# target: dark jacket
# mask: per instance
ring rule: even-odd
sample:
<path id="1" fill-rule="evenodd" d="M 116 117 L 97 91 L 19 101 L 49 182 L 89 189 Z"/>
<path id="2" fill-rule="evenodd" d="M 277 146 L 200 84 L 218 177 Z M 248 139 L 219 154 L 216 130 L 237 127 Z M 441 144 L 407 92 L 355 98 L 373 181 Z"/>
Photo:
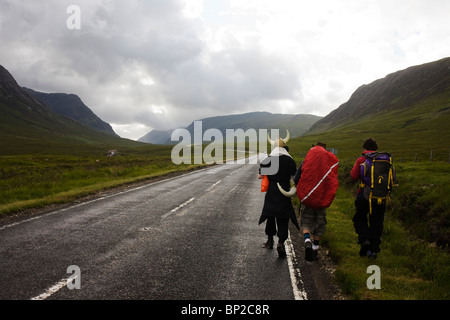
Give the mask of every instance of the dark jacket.
<path id="1" fill-rule="evenodd" d="M 291 199 L 283 195 L 278 189 L 277 182 L 286 190 L 290 190 L 290 183 L 291 177 L 295 175 L 296 171 L 296 165 L 294 160 L 290 157 L 286 155 L 278 155 L 275 157 L 279 157 L 279 166 L 277 174 L 267 176 L 269 180 L 269 187 L 266 193 L 261 217 L 259 223 L 263 222 L 269 217 L 290 218 L 296 227 L 299 228 L 295 215 L 295 212 L 292 205 Z M 261 162 L 260 167 L 270 167 L 271 161 L 274 156 L 269 156 Z"/>

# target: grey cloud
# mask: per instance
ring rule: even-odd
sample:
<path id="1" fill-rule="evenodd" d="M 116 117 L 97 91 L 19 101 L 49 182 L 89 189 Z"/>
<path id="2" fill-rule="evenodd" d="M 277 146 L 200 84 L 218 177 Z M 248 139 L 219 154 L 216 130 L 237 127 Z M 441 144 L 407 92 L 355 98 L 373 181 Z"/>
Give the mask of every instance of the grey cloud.
<path id="1" fill-rule="evenodd" d="M 183 65 L 167 77 L 161 89 L 174 105 L 184 105 L 188 107 L 201 107 L 216 108 L 223 111 L 233 111 L 238 110 L 245 106 L 250 106 L 254 107 L 259 104 L 265 104 L 282 99 L 298 98 L 297 94 L 300 88 L 298 73 L 294 65 L 289 71 L 285 62 L 275 57 L 266 56 L 255 48 L 249 50 L 231 49 L 211 54 L 211 61 L 210 65 L 203 63 L 199 60 L 195 60 Z"/>
<path id="2" fill-rule="evenodd" d="M 381 27 L 370 16 L 372 11 L 364 9 L 363 15 L 355 14 L 364 7 L 350 1 L 342 12 L 332 1 L 334 10 L 328 14 L 320 8 L 316 8 L 318 14 L 328 21 L 315 25 L 302 20 L 304 30 L 276 29 L 281 34 L 290 36 L 289 50 L 264 47 L 264 32 L 257 28 L 260 22 L 250 7 L 237 18 L 230 15 L 221 17 L 221 21 L 213 25 L 201 17 L 195 18 L 183 15 L 184 0 L 113 1 L 105 0 L 19 0 L 0 0 L 0 61 L 16 78 L 21 85 L 45 92 L 64 92 L 78 94 L 93 111 L 104 120 L 116 124 L 140 123 L 152 128 L 164 129 L 187 125 L 194 120 L 209 116 L 250 111 L 295 112 L 299 113 L 312 112 L 323 116 L 346 100 L 359 85 L 405 67 L 443 57 L 448 51 L 445 39 L 450 39 L 450 33 L 444 25 L 447 10 L 441 10 L 438 24 L 429 23 L 436 7 L 414 0 L 408 7 L 410 11 L 415 10 L 413 32 L 428 27 L 432 32 L 415 34 L 401 21 L 396 21 L 396 12 L 402 12 L 403 6 L 392 5 L 392 10 Z M 81 7 L 81 30 L 68 30 L 66 26 L 67 8 L 72 3 Z M 356 29 L 351 18 L 343 21 L 341 17 L 355 17 L 366 22 L 366 30 Z M 449 7 L 448 1 L 441 1 L 439 5 L 444 9 Z M 427 7 L 423 19 L 418 9 Z M 306 18 L 312 14 L 305 10 L 300 12 Z M 298 21 L 294 19 L 290 26 L 295 27 Z M 373 6 L 387 7 L 373 2 Z"/>
<path id="3" fill-rule="evenodd" d="M 277 99 L 299 99 L 300 86 L 296 66 L 290 66 L 279 57 L 263 53 L 257 44 L 243 49 L 239 46 L 225 48 L 220 51 L 212 51 L 203 39 L 206 32 L 205 26 L 201 20 L 185 18 L 181 13 L 183 2 L 174 0 L 144 1 L 80 1 L 82 29 L 73 31 L 65 28 L 66 10 L 71 1 L 20 2 L 4 0 L 1 6 L 10 8 L 0 14 L 2 21 L 1 37 L 14 50 L 21 46 L 37 53 L 24 57 L 19 61 L 10 55 L 8 65 L 28 87 L 47 92 L 69 92 L 78 94 L 100 117 L 109 122 L 121 124 L 140 122 L 151 127 L 168 126 L 214 115 L 253 109 L 276 111 Z M 154 82 L 152 86 L 144 86 L 136 76 L 137 72 L 150 77 Z M 16 28 L 8 27 L 14 20 Z M 160 108 L 161 112 L 156 112 L 152 108 Z"/>

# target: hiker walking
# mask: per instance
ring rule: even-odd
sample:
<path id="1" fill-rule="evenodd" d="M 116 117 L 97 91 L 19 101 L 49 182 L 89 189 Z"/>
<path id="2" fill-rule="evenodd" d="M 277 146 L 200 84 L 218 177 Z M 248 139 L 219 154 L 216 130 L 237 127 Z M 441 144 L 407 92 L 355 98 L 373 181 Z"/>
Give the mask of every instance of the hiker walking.
<path id="1" fill-rule="evenodd" d="M 286 188 L 279 187 L 281 193 L 287 197 L 292 197 L 296 195 L 300 201 L 300 228 L 303 234 L 305 249 L 305 260 L 310 261 L 317 259 L 320 239 L 325 232 L 327 223 L 326 218 L 326 210 L 331 204 L 334 199 L 338 186 L 338 180 L 337 176 L 339 160 L 334 154 L 326 150 L 326 144 L 319 142 L 309 150 L 304 160 L 301 164 L 294 177 L 294 184 L 297 186 L 286 192 Z"/>
<path id="2" fill-rule="evenodd" d="M 360 179 L 361 183 L 357 191 L 355 201 L 355 207 L 356 211 L 353 220 L 355 231 L 358 236 L 358 242 L 360 246 L 359 255 L 375 259 L 380 250 L 381 238 L 382 234 L 386 207 L 386 203 L 389 199 L 389 195 L 395 178 L 395 172 L 392 165 L 392 157 L 387 153 L 376 152 L 378 148 L 377 142 L 371 138 L 367 138 L 362 145 L 363 151 L 361 156 L 357 159 L 351 171 L 351 176 L 355 181 Z"/>
<path id="3" fill-rule="evenodd" d="M 278 237 L 277 251 L 280 258 L 284 258 L 286 254 L 284 243 L 288 237 L 288 229 L 289 219 L 293 222 L 295 226 L 299 229 L 291 199 L 282 195 L 277 186 L 277 182 L 288 190 L 290 186 L 291 177 L 296 173 L 296 165 L 291 156 L 285 148 L 289 138 L 289 131 L 285 139 L 278 139 L 273 141 L 268 137 L 273 147 L 274 147 L 269 156 L 260 163 L 259 174 L 259 178 L 262 180 L 261 169 L 276 166 L 278 166 L 276 173 L 268 175 L 269 185 L 266 193 L 263 207 L 259 222 L 260 224 L 266 221 L 265 232 L 267 236 L 267 241 L 262 246 L 268 249 L 272 249 L 274 244 L 274 236 Z"/>
<path id="4" fill-rule="evenodd" d="M 327 223 L 326 216 L 326 208 L 315 208 L 308 206 L 302 203 L 299 212 L 300 210 L 300 228 L 303 234 L 304 239 L 305 251 L 305 260 L 310 261 L 317 260 L 318 256 L 318 252 L 321 235 L 322 237 L 325 232 Z M 300 165 L 294 178 L 295 185 L 298 185 L 299 181 L 301 177 L 302 173 L 303 161 Z M 326 144 L 319 142 L 316 145 L 325 149 L 326 149 Z"/>

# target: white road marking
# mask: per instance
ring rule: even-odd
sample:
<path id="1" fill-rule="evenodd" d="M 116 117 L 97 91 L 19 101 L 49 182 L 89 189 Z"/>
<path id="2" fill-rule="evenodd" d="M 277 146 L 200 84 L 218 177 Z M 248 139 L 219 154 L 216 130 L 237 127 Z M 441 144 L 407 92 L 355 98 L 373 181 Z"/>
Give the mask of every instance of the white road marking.
<path id="1" fill-rule="evenodd" d="M 304 285 L 302 279 L 301 273 L 299 268 L 294 267 L 294 264 L 297 264 L 296 256 L 294 250 L 292 242 L 290 236 L 289 232 L 288 238 L 285 243 L 287 259 L 288 263 L 291 281 L 293 289 L 294 297 L 295 300 L 307 300 L 307 294 L 304 289 Z"/>
<path id="2" fill-rule="evenodd" d="M 237 185 L 235 186 L 226 193 L 231 193 L 235 191 L 238 187 Z"/>
<path id="3" fill-rule="evenodd" d="M 31 300 L 44 300 L 46 299 L 67 285 L 67 282 L 69 278 L 63 278 L 63 279 L 56 283 L 56 284 L 49 288 L 43 293 L 35 297 L 31 298 Z M 72 280 L 76 278 L 77 277 L 73 277 Z"/>
<path id="4" fill-rule="evenodd" d="M 168 212 L 163 215 L 162 216 L 163 219 L 168 217 L 170 215 L 174 213 L 191 202 L 195 200 L 195 198 L 193 197 L 177 207 Z"/>
<path id="5" fill-rule="evenodd" d="M 207 189 L 206 188 L 206 192 L 207 192 L 211 191 L 214 187 L 220 183 L 221 183 L 221 180 L 218 181 L 212 185 Z"/>

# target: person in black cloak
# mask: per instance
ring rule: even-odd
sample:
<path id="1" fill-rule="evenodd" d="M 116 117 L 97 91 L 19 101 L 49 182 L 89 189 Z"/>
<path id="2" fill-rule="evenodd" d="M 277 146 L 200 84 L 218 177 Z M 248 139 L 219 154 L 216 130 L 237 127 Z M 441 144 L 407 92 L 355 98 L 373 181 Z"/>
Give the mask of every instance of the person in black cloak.
<path id="1" fill-rule="evenodd" d="M 289 139 L 289 131 L 285 139 L 279 139 L 272 141 L 269 136 L 269 140 L 274 148 L 268 157 L 261 161 L 259 171 L 260 175 L 259 178 L 262 179 L 261 168 L 269 168 L 278 167 L 274 174 L 267 174 L 269 181 L 269 186 L 265 196 L 264 204 L 259 221 L 259 225 L 266 221 L 265 232 L 268 238 L 267 242 L 262 245 L 266 248 L 272 249 L 274 244 L 274 235 L 278 237 L 277 251 L 280 258 L 284 258 L 286 254 L 284 243 L 288 237 L 288 230 L 289 220 L 300 230 L 292 204 L 291 199 L 283 195 L 277 186 L 277 182 L 286 190 L 290 190 L 290 182 L 297 170 L 295 162 L 289 153 L 286 145 Z"/>

